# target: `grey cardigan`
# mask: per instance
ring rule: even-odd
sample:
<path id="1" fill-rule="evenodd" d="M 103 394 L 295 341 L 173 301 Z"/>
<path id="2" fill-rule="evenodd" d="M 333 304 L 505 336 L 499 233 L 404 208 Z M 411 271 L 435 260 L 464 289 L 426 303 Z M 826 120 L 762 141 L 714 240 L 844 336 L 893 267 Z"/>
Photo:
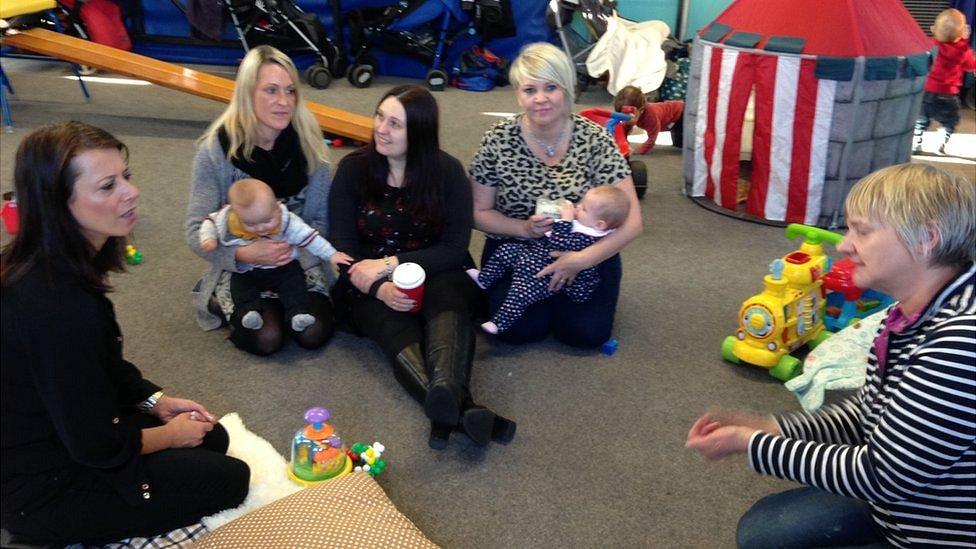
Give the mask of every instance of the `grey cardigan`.
<path id="1" fill-rule="evenodd" d="M 200 143 L 194 161 L 190 195 L 184 227 L 186 242 L 193 252 L 208 262 L 209 266 L 194 289 L 194 302 L 198 324 L 205 330 L 212 330 L 220 327 L 222 319 L 208 311 L 208 304 L 223 271 L 243 272 L 235 259 L 235 247 L 221 247 L 209 254 L 201 251 L 199 231 L 201 224 L 208 215 L 227 204 L 227 193 L 232 183 L 251 176 L 234 167 L 224 152 L 217 138 Z M 287 204 L 292 211 L 321 234 L 328 234 L 327 213 L 331 178 L 328 166 L 323 164 L 310 175 L 307 187 Z M 307 269 L 320 264 L 320 259 L 303 250 L 300 260 L 303 268 Z"/>

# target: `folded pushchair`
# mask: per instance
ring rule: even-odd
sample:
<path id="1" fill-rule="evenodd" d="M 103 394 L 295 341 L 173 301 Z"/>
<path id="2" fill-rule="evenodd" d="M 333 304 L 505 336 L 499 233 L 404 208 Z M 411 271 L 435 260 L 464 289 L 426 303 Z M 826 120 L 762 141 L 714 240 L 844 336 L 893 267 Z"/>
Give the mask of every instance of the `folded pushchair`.
<path id="1" fill-rule="evenodd" d="M 431 90 L 443 90 L 449 78 L 442 64 L 451 29 L 467 23 L 468 17 L 462 8 L 459 0 L 426 0 L 416 1 L 400 0 L 391 6 L 380 8 L 366 8 L 351 11 L 346 17 L 350 26 L 353 62 L 346 77 L 355 87 L 364 88 L 370 85 L 377 71 L 379 61 L 371 52 L 372 48 L 377 47 L 387 52 L 420 58 L 430 67 L 426 75 L 426 83 Z"/>
<path id="2" fill-rule="evenodd" d="M 319 60 L 304 70 L 304 77 L 311 86 L 321 89 L 329 85 L 334 75 L 341 75 L 345 69 L 345 62 L 340 50 L 328 36 L 323 25 L 316 15 L 303 12 L 299 7 L 289 0 L 223 0 L 239 36 L 240 40 L 246 51 L 257 45 L 270 45 L 289 53 L 313 53 Z"/>
<path id="3" fill-rule="evenodd" d="M 196 0 L 170 0 L 173 4 L 185 14 L 193 27 L 201 34 L 211 39 L 219 40 L 223 29 L 222 9 L 228 13 L 245 52 L 258 45 L 269 45 L 293 55 L 298 54 L 313 54 L 318 60 L 304 70 L 304 78 L 312 86 L 320 89 L 328 87 L 334 75 L 341 74 L 345 71 L 345 61 L 341 49 L 328 36 L 323 25 L 316 15 L 304 12 L 290 0 L 221 0 L 217 2 Z"/>
<path id="4" fill-rule="evenodd" d="M 549 3 L 547 20 L 558 35 L 567 56 L 572 60 L 577 72 L 577 94 L 584 92 L 591 80 L 586 67 L 586 61 L 597 40 L 606 32 L 610 19 L 616 15 L 616 0 L 554 0 Z M 580 19 L 586 31 L 586 36 L 579 34 L 570 24 L 576 11 L 583 15 Z"/>

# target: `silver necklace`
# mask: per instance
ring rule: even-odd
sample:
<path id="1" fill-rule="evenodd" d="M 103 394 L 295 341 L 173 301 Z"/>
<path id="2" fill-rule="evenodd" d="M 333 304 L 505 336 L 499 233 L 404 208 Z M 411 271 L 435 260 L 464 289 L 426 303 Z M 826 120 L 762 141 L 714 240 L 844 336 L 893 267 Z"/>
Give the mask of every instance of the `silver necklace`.
<path id="1" fill-rule="evenodd" d="M 555 141 L 551 144 L 544 142 L 529 130 L 528 121 L 525 125 L 526 132 L 537 144 L 543 147 L 545 155 L 549 158 L 553 158 L 556 154 L 556 149 L 566 134 L 567 128 L 567 124 L 564 122 L 559 135 Z"/>

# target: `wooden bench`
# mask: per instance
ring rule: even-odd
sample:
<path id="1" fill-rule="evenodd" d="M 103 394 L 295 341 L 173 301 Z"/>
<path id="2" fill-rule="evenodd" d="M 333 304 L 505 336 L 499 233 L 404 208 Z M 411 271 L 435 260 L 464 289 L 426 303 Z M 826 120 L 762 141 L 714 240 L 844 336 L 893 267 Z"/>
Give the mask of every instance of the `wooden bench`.
<path id="1" fill-rule="evenodd" d="M 114 73 L 137 78 L 165 87 L 226 103 L 230 101 L 234 88 L 234 81 L 144 56 L 42 29 L 35 28 L 23 31 L 8 31 L 3 37 L 4 45 L 57 58 L 74 63 L 86 65 Z M 316 118 L 323 131 L 365 142 L 370 141 L 372 134 L 372 121 L 369 117 L 307 101 L 307 105 Z"/>

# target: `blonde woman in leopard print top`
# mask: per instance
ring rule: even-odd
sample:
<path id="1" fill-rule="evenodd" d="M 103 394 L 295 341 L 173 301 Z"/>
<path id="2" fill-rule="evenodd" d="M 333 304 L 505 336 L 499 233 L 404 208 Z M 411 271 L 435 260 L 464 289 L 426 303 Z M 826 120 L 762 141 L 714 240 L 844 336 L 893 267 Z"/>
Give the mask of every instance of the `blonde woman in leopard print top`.
<path id="1" fill-rule="evenodd" d="M 631 203 L 630 213 L 621 228 L 594 245 L 580 251 L 564 253 L 537 274 L 549 278 L 550 289 L 556 291 L 572 283 L 579 271 L 598 265 L 601 283 L 588 302 L 574 303 L 561 293 L 530 307 L 517 323 L 498 337 L 514 344 L 542 340 L 550 333 L 569 346 L 596 348 L 610 337 L 619 291 L 622 269 L 619 252 L 643 231 L 641 211 L 628 165 L 608 134 L 597 125 L 571 112 L 575 75 L 572 63 L 563 52 L 551 44 L 536 43 L 526 46 L 512 65 L 509 74 L 522 113 L 497 124 L 486 133 L 471 165 L 475 228 L 488 233 L 482 264 L 501 243 L 542 237 L 552 227 L 552 218 L 534 213 L 538 199 L 579 201 L 588 189 L 602 185 L 616 185 L 626 193 Z M 511 284 L 509 279 L 493 286 L 488 292 L 490 312 L 494 312 L 501 304 Z"/>

